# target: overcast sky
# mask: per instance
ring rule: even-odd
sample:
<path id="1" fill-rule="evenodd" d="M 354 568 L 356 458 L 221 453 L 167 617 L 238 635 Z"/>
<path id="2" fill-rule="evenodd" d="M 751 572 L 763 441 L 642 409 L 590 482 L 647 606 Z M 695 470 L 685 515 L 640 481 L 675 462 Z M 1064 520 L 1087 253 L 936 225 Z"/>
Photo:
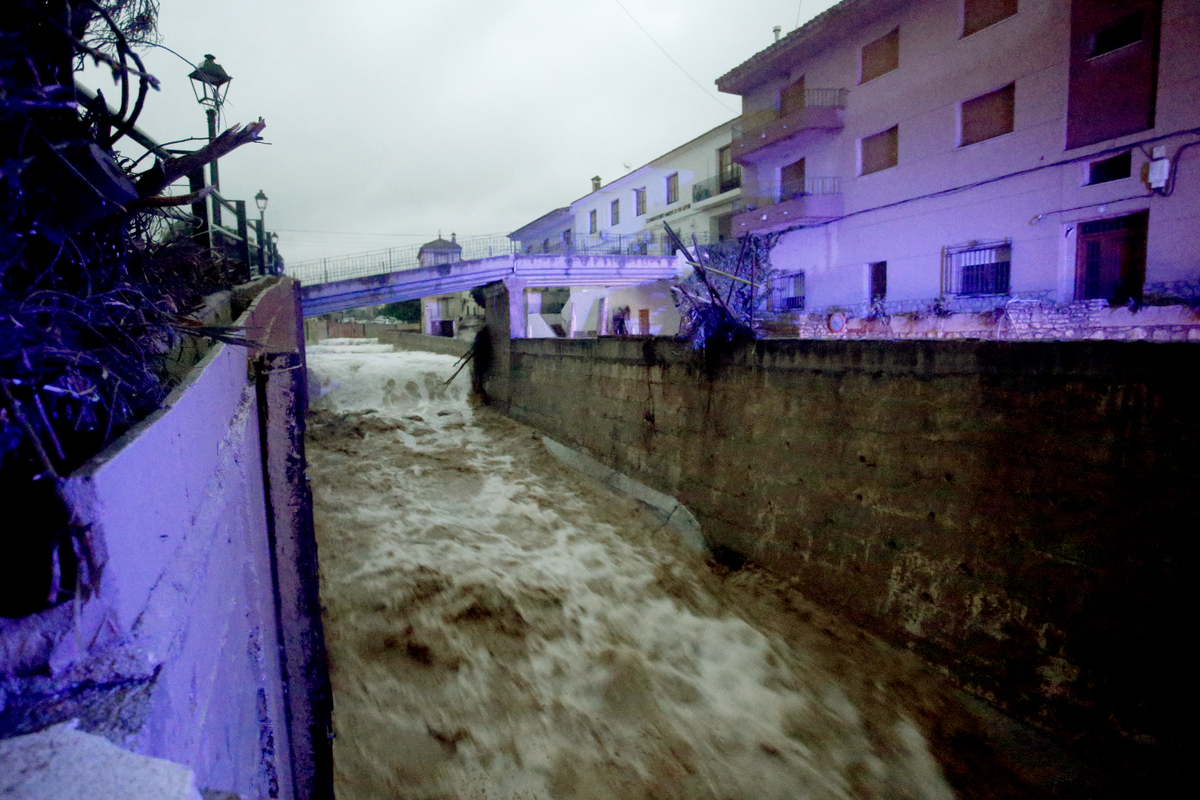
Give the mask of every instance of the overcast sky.
<path id="1" fill-rule="evenodd" d="M 289 262 L 422 243 L 437 235 L 505 234 L 588 193 L 593 174 L 608 182 L 739 114 L 740 98 L 716 92 L 714 80 L 772 43 L 775 24 L 787 33 L 834 3 L 828 0 L 425 0 L 161 0 L 161 43 L 197 64 L 210 52 L 232 77 L 224 116 L 228 124 L 266 119 L 265 144 L 246 146 L 221 162 L 222 194 L 247 201 L 254 215 L 253 196 L 261 188 L 268 196 L 267 227 L 280 233 L 280 252 Z M 162 92 L 152 92 L 138 126 L 161 142 L 206 134 L 206 119 L 189 86 L 190 66 L 161 48 L 144 52 L 147 68 L 161 80 Z M 105 73 L 89 69 L 83 82 L 117 98 Z"/>

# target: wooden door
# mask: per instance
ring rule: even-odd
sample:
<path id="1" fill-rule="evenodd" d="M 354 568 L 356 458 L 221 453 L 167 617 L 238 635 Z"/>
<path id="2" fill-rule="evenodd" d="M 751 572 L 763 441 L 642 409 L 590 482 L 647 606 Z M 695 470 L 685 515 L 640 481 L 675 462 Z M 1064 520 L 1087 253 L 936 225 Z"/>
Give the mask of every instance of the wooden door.
<path id="1" fill-rule="evenodd" d="M 1146 235 L 1148 211 L 1122 217 L 1081 223 L 1078 228 L 1076 271 L 1076 300 L 1105 299 L 1116 304 L 1122 304 L 1130 300 L 1141 301 L 1145 277 Z"/>

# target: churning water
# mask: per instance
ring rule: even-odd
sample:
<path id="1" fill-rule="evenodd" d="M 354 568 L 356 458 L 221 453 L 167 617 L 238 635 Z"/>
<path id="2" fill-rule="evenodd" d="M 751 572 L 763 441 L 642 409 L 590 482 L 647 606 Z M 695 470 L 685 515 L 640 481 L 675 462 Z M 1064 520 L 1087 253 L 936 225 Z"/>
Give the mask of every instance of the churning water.
<path id="1" fill-rule="evenodd" d="M 532 430 L 468 403 L 469 379 L 465 371 L 446 387 L 455 358 L 423 353 L 392 353 L 371 341 L 339 341 L 309 348 L 310 385 L 321 394 L 309 423 L 309 450 L 335 706 L 337 794 L 341 798 L 671 798 L 953 798 L 918 728 L 905 714 L 875 714 L 799 643 L 750 624 L 737 611 L 737 598 L 715 590 L 710 565 L 688 551 L 638 506 L 554 461 Z"/>

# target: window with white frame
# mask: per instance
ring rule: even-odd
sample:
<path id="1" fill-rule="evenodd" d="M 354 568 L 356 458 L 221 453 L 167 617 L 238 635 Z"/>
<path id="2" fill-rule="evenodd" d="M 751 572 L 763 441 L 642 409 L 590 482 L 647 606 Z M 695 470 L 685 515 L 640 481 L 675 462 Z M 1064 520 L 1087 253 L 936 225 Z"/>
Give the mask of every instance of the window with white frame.
<path id="1" fill-rule="evenodd" d="M 589 212 L 589 233 L 593 234 L 597 233 L 598 227 L 598 215 L 597 210 L 594 209 Z"/>
<path id="2" fill-rule="evenodd" d="M 610 204 L 610 223 L 614 226 L 618 225 L 620 221 L 619 200 L 613 200 Z"/>
<path id="3" fill-rule="evenodd" d="M 634 189 L 635 201 L 635 216 L 643 216 L 646 212 L 646 188 Z"/>
<path id="4" fill-rule="evenodd" d="M 666 204 L 669 205 L 678 201 L 679 197 L 679 178 L 678 173 L 673 173 L 667 176 L 666 181 Z"/>
<path id="5" fill-rule="evenodd" d="M 1011 239 L 993 241 L 975 241 L 960 245 L 943 247 L 942 282 L 942 294 L 963 296 L 982 295 L 1007 295 L 1010 289 Z"/>

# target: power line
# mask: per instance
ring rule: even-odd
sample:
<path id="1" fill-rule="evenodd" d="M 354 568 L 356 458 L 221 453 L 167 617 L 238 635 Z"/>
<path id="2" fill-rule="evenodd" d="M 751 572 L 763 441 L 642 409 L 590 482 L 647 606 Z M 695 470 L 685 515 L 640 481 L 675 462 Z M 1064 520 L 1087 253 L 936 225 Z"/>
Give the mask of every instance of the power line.
<path id="1" fill-rule="evenodd" d="M 708 96 L 728 111 L 737 113 L 735 110 L 729 107 L 700 83 L 666 51 L 619 0 L 613 0 L 630 18 L 634 23 L 669 60 Z"/>

